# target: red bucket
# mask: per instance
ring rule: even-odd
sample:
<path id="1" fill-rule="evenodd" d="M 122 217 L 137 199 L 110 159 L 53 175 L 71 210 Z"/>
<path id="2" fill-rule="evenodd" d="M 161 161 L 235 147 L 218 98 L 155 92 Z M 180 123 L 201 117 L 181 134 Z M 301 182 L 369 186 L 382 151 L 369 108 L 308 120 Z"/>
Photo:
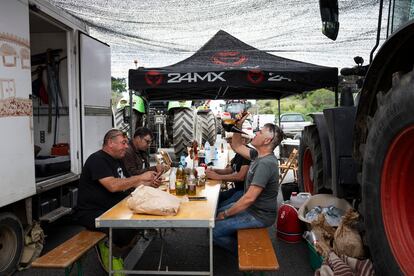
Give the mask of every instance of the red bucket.
<path id="1" fill-rule="evenodd" d="M 296 243 L 301 241 L 303 232 L 303 224 L 299 219 L 297 210 L 292 205 L 286 204 L 282 204 L 279 208 L 278 212 L 277 225 L 276 229 L 277 231 L 277 237 L 282 240 L 289 243 Z"/>

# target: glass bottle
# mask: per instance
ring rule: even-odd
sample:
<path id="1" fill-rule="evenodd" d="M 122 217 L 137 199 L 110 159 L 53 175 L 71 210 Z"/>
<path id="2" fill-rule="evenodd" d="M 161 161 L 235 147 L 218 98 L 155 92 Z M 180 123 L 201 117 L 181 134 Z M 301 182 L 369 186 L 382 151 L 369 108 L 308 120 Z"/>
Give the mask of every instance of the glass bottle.
<path id="1" fill-rule="evenodd" d="M 178 168 L 176 173 L 175 188 L 176 194 L 177 196 L 181 196 L 186 195 L 186 190 L 184 170 L 181 164 L 180 164 Z"/>
<path id="2" fill-rule="evenodd" d="M 191 170 L 191 172 L 187 180 L 187 194 L 190 196 L 195 196 L 196 194 L 196 183 L 194 175 Z"/>

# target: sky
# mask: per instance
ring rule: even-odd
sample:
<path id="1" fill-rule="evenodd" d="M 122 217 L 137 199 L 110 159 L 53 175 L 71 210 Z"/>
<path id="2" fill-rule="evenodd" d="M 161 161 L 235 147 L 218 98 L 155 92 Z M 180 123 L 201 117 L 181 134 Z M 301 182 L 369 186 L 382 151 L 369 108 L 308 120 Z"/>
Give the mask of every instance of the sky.
<path id="1" fill-rule="evenodd" d="M 287 58 L 321 65 L 341 68 L 354 66 L 353 57 L 359 55 L 365 59 L 365 64 L 369 63 L 369 54 L 375 44 L 378 13 L 378 0 L 339 0 L 340 16 L 339 14 L 340 28 L 337 40 L 333 41 L 325 37 L 321 32 L 321 23 L 318 4 L 319 0 L 258 0 L 254 1 L 244 0 L 151 0 L 47 0 L 86 22 L 90 27 L 90 34 L 111 46 L 112 66 L 112 77 L 127 78 L 128 70 L 136 67 L 134 60 L 140 67 L 161 67 L 176 63 L 192 55 L 218 31 L 223 30 L 252 46 L 269 53 Z M 385 1 L 385 15 L 389 1 Z M 383 27 L 383 37 L 384 39 L 385 27 Z"/>

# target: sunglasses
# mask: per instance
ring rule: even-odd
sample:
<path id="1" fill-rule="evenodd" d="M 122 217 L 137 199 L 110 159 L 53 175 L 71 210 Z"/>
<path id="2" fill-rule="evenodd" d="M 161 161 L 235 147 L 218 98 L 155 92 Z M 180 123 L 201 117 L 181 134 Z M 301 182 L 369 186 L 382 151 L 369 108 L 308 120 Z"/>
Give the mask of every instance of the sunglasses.
<path id="1" fill-rule="evenodd" d="M 143 138 L 143 139 L 147 144 L 151 144 L 152 142 L 152 140 L 151 139 L 147 139 Z"/>

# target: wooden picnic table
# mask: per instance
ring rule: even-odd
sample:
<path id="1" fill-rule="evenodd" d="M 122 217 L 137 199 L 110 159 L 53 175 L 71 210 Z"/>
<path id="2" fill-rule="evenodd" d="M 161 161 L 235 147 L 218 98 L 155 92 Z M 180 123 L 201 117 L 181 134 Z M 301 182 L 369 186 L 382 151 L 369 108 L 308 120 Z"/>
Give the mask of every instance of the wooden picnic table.
<path id="1" fill-rule="evenodd" d="M 163 272 L 160 274 L 201 275 L 213 275 L 213 236 L 212 231 L 214 227 L 218 198 L 220 190 L 221 181 L 211 180 L 207 180 L 205 187 L 201 188 L 197 187 L 197 196 L 204 196 L 207 200 L 185 202 L 181 203 L 178 213 L 174 216 L 163 216 L 135 214 L 127 207 L 127 198 L 123 200 L 110 209 L 95 220 L 97 228 L 109 228 L 109 246 L 110 256 L 112 256 L 112 230 L 119 228 L 132 228 L 136 229 L 157 228 L 209 228 L 209 256 L 210 262 L 209 271 L 141 271 L 123 270 L 122 272 L 130 274 L 153 274 Z M 109 275 L 114 274 L 110 265 Z"/>

